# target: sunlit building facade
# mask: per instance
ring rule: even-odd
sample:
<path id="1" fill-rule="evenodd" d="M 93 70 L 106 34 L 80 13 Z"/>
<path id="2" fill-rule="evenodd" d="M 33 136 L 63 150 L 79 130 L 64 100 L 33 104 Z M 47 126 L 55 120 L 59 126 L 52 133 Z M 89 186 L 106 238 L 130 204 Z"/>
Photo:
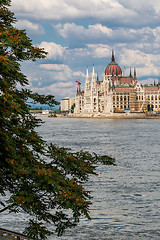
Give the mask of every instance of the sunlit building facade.
<path id="1" fill-rule="evenodd" d="M 70 111 L 72 107 L 75 102 L 75 98 L 73 97 L 64 97 L 66 98 L 62 99 L 60 105 L 61 103 L 61 108 L 60 106 L 61 110 L 62 111 Z"/>
<path id="2" fill-rule="evenodd" d="M 74 112 L 75 114 L 86 115 L 106 114 L 110 114 L 114 112 L 126 112 L 124 111 L 132 112 L 155 111 L 159 111 L 160 107 L 160 84 L 146 85 L 142 85 L 137 79 L 136 72 L 135 68 L 134 71 L 133 76 L 130 69 L 130 76 L 123 76 L 122 71 L 119 65 L 115 61 L 114 53 L 112 50 L 112 56 L 111 61 L 108 65 L 105 70 L 103 81 L 99 81 L 98 76 L 95 72 L 94 65 L 93 68 L 91 82 L 89 78 L 88 68 L 87 68 L 85 84 L 84 91 L 82 91 L 78 87 L 77 92 L 75 99 L 75 107 Z"/>

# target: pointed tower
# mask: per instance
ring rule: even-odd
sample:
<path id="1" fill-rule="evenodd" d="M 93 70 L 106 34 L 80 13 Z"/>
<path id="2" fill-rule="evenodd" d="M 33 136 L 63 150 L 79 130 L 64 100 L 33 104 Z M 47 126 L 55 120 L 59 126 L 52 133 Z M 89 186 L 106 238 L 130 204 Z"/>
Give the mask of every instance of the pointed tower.
<path id="1" fill-rule="evenodd" d="M 96 88 L 96 78 L 94 66 L 93 64 L 92 78 L 91 83 L 91 88 L 93 92 Z"/>
<path id="2" fill-rule="evenodd" d="M 112 58 L 111 59 L 113 63 L 115 61 L 114 52 L 112 48 Z"/>
<path id="3" fill-rule="evenodd" d="M 128 76 L 132 77 L 131 68 L 130 69 L 130 75 Z"/>
<path id="4" fill-rule="evenodd" d="M 88 79 L 89 76 L 88 69 L 88 65 L 87 68 L 86 76 Z"/>
<path id="5" fill-rule="evenodd" d="M 154 86 L 156 86 L 155 79 L 154 80 Z"/>
<path id="6" fill-rule="evenodd" d="M 134 67 L 134 80 L 136 81 L 137 80 L 136 75 L 136 69 Z"/>
<path id="7" fill-rule="evenodd" d="M 88 67 L 87 68 L 86 74 L 85 87 L 85 91 L 90 89 L 90 82 L 89 78 Z"/>
<path id="8" fill-rule="evenodd" d="M 97 75 L 97 84 L 100 84 L 99 79 L 98 72 Z"/>

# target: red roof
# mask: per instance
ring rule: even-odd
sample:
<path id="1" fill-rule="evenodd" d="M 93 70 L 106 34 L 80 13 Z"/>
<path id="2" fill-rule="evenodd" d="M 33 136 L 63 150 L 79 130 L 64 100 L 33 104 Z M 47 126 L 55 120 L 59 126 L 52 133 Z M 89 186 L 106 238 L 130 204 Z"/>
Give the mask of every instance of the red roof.
<path id="1" fill-rule="evenodd" d="M 113 61 L 106 67 L 105 71 L 105 75 L 114 75 L 119 76 L 117 75 L 122 75 L 122 71 L 119 65 L 114 61 Z"/>
<path id="2" fill-rule="evenodd" d="M 132 90 L 134 89 L 131 87 L 117 87 L 119 88 L 116 87 L 115 89 L 116 93 L 126 93 L 131 91 Z"/>
<path id="3" fill-rule="evenodd" d="M 121 77 L 120 80 L 121 85 L 122 84 L 127 84 L 125 83 L 129 84 L 132 84 L 133 82 L 133 78 L 131 77 Z"/>
<path id="4" fill-rule="evenodd" d="M 157 91 L 158 93 L 159 87 L 157 86 L 144 86 L 144 87 L 145 92 L 149 92 L 147 91 L 152 92 L 153 92 Z"/>

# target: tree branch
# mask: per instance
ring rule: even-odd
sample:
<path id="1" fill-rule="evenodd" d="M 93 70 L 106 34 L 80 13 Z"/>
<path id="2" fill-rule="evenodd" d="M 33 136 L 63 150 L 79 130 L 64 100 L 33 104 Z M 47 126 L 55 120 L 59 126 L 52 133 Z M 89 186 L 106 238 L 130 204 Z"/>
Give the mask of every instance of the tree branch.
<path id="1" fill-rule="evenodd" d="M 16 204 L 13 203 L 13 204 L 7 206 L 2 209 L 0 209 L 0 213 L 4 212 L 5 211 L 11 207 L 12 207 Z"/>
<path id="2" fill-rule="evenodd" d="M 6 207 L 2 209 L 0 209 L 0 213 L 1 213 L 7 210 L 9 206 Z"/>

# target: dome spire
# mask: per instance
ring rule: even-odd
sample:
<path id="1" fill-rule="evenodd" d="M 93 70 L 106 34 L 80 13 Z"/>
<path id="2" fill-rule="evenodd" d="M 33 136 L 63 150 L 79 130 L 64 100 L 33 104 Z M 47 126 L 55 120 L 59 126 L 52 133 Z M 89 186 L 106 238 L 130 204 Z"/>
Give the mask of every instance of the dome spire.
<path id="1" fill-rule="evenodd" d="M 112 48 L 112 56 L 111 61 L 108 65 L 105 70 L 105 75 L 109 75 L 111 76 L 113 75 L 118 76 L 122 76 L 122 71 L 120 67 L 115 61 L 114 52 Z"/>
<path id="2" fill-rule="evenodd" d="M 112 59 L 110 60 L 115 61 L 114 52 L 112 48 Z"/>

